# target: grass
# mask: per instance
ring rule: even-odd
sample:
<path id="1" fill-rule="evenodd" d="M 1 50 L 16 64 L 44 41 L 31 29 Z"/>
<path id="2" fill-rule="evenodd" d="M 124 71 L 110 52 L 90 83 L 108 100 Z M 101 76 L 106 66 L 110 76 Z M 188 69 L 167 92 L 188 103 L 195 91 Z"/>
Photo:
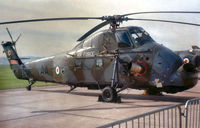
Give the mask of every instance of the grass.
<path id="1" fill-rule="evenodd" d="M 20 80 L 16 78 L 9 65 L 0 65 L 0 90 L 10 89 L 15 88 L 24 88 L 28 85 L 28 81 L 26 80 Z M 40 86 L 55 85 L 55 83 L 49 83 L 41 82 L 37 82 L 32 86 Z"/>

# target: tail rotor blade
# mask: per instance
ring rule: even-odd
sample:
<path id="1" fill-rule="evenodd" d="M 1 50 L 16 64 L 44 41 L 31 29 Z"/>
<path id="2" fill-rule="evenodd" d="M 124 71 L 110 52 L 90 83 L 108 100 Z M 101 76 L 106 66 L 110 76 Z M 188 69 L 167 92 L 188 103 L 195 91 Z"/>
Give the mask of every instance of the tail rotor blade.
<path id="1" fill-rule="evenodd" d="M 8 28 L 6 28 L 7 31 L 12 41 L 13 43 L 14 41 L 10 32 Z"/>
<path id="2" fill-rule="evenodd" d="M 15 42 L 17 42 L 21 36 L 21 33 L 16 40 Z"/>
<path id="3" fill-rule="evenodd" d="M 14 41 L 12 36 L 8 28 L 6 28 L 7 31 L 10 37 L 13 44 L 14 48 L 17 54 L 16 43 L 19 39 L 21 37 L 21 33 L 16 40 L 17 41 Z"/>

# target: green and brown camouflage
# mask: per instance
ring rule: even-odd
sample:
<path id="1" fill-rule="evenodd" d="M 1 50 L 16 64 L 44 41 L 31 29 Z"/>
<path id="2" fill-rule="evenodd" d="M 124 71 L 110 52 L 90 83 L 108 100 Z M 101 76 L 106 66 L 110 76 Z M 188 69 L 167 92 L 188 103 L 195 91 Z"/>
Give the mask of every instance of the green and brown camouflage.
<path id="1" fill-rule="evenodd" d="M 77 87 L 88 87 L 88 89 L 102 89 L 108 86 L 112 86 L 116 88 L 128 88 L 139 89 L 164 91 L 169 93 L 173 93 L 185 90 L 196 85 L 198 80 L 196 68 L 200 66 L 196 62 L 188 63 L 183 62 L 184 58 L 181 58 L 178 54 L 163 46 L 155 42 L 145 30 L 140 27 L 132 26 L 130 27 L 124 27 L 113 30 L 114 29 L 109 29 L 98 32 L 94 34 L 82 41 L 75 47 L 71 50 L 63 54 L 47 57 L 26 63 L 22 63 L 15 50 L 14 50 L 12 42 L 3 42 L 2 45 L 10 63 L 11 68 L 17 78 L 35 81 L 39 81 L 52 82 L 64 84 Z M 197 56 L 199 57 L 199 51 Z"/>

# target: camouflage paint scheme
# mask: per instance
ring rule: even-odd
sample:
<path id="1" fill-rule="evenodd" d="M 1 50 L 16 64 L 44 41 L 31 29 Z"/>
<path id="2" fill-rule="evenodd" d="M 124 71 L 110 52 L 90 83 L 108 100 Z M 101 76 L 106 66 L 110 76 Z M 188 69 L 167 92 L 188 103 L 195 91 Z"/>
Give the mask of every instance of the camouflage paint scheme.
<path id="1" fill-rule="evenodd" d="M 141 27 L 132 26 L 128 27 L 119 28 L 115 30 L 109 29 L 101 31 L 89 37 L 82 41 L 74 48 L 64 54 L 43 58 L 35 61 L 23 64 L 14 49 L 11 42 L 2 43 L 2 45 L 10 63 L 10 66 L 17 78 L 36 81 L 42 81 L 59 83 L 79 87 L 87 87 L 90 89 L 102 89 L 107 86 L 111 85 L 116 56 L 117 56 L 117 67 L 114 84 L 118 88 L 126 87 L 136 89 L 156 89 L 160 91 L 164 91 L 170 93 L 174 93 L 188 89 L 196 85 L 198 80 L 196 67 L 199 67 L 199 62 L 194 61 L 186 63 L 183 62 L 185 56 L 188 55 L 192 58 L 199 59 L 200 51 L 192 51 L 196 54 L 191 54 L 188 52 L 174 52 L 167 48 L 155 42 L 148 33 L 144 31 Z M 139 72 L 131 73 L 130 70 L 135 65 L 143 69 Z"/>

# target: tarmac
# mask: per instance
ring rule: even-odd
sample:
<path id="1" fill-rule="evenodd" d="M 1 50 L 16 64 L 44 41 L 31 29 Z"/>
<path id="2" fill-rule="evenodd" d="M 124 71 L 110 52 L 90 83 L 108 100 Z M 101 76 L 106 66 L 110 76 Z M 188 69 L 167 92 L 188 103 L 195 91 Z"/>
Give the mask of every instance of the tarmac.
<path id="1" fill-rule="evenodd" d="M 138 90 L 128 89 L 119 94 L 122 98 L 122 103 L 105 103 L 97 101 L 98 95 L 102 92 L 98 90 L 88 90 L 85 88 L 77 88 L 70 93 L 66 93 L 69 88 L 70 87 L 61 85 L 41 87 L 33 87 L 31 91 L 26 91 L 26 89 L 20 89 L 0 90 L 0 128 L 40 128 L 64 128 L 91 128 L 95 127 L 111 122 L 133 116 L 170 105 L 183 103 L 189 99 L 197 97 L 200 97 L 200 80 L 198 85 L 193 88 L 189 90 L 182 92 L 174 94 L 164 94 L 164 96 L 156 96 L 142 95 L 142 91 Z"/>

